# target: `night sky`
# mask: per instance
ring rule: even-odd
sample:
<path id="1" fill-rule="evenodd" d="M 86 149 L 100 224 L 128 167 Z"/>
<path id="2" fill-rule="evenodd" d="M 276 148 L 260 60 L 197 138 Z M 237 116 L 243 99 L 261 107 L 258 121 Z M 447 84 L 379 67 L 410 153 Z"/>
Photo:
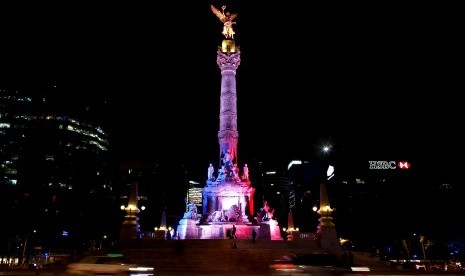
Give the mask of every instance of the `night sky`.
<path id="1" fill-rule="evenodd" d="M 218 159 L 217 134 L 219 123 L 220 73 L 216 63 L 216 51 L 223 38 L 221 34 L 222 24 L 210 11 L 210 3 L 219 8 L 224 4 L 231 13 L 239 13 L 235 29 L 242 60 L 237 73 L 239 148 L 239 161 L 264 160 L 288 161 L 294 158 L 313 158 L 323 143 L 332 142 L 334 151 L 350 163 L 367 169 L 369 160 L 409 160 L 423 180 L 414 185 L 446 181 L 459 185 L 460 173 L 464 165 L 464 146 L 462 96 L 464 89 L 464 18 L 459 7 L 452 4 L 356 4 L 303 4 L 299 1 L 218 1 L 214 0 L 148 4 L 72 5 L 41 5 L 2 8 L 1 35 L 0 84 L 7 87 L 43 91 L 74 101 L 106 101 L 109 107 L 104 115 L 114 140 L 114 148 L 120 158 L 164 160 L 189 164 L 200 180 L 205 176 L 208 163 Z"/>
<path id="2" fill-rule="evenodd" d="M 187 159 L 197 158 L 216 159 L 220 82 L 220 72 L 216 64 L 216 49 L 223 38 L 221 34 L 222 23 L 211 13 L 209 5 L 213 4 L 218 8 L 225 3 L 229 12 L 240 14 L 234 27 L 242 59 L 237 76 L 239 145 L 241 158 L 253 158 L 257 156 L 294 158 L 313 153 L 320 142 L 330 139 L 335 143 L 361 153 L 380 154 L 371 158 L 427 158 L 434 163 L 463 155 L 460 94 L 463 90 L 464 60 L 463 18 L 454 6 L 404 5 L 400 6 L 306 5 L 293 1 L 280 4 L 255 0 L 254 4 L 231 0 L 148 6 L 130 5 L 23 6 L 3 9 L 2 34 L 1 81 L 9 87 L 20 88 L 29 85 L 43 87 L 57 85 L 56 93 L 70 99 L 100 100 L 103 96 L 112 107 L 111 117 L 118 151 L 125 155 L 174 156 Z"/>

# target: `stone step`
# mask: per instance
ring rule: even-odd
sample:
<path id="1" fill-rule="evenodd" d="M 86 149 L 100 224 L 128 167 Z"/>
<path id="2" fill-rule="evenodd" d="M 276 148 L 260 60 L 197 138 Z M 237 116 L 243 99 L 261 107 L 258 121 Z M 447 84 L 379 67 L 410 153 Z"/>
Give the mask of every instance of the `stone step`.
<path id="1" fill-rule="evenodd" d="M 160 270 L 188 270 L 194 268 L 197 270 L 206 271 L 210 270 L 219 271 L 229 271 L 233 270 L 242 271 L 262 271 L 267 270 L 270 263 L 274 260 L 288 254 L 317 251 L 318 249 L 314 241 L 297 242 L 260 240 L 255 243 L 250 240 L 234 240 L 230 239 L 218 240 L 196 240 L 158 240 L 150 242 L 145 242 L 134 248 L 122 249 L 122 253 L 132 262 L 152 265 Z M 236 248 L 233 247 L 235 241 Z"/>

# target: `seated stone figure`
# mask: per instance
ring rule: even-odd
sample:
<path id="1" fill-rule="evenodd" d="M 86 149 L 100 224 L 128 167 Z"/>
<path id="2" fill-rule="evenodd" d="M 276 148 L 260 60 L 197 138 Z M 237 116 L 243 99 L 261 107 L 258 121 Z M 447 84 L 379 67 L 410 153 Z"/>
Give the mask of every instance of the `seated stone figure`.
<path id="1" fill-rule="evenodd" d="M 230 180 L 234 179 L 235 173 L 234 169 L 234 165 L 235 165 L 233 161 L 234 159 L 234 154 L 229 151 L 225 153 L 222 159 L 222 168 L 224 175 L 225 173 L 224 177 L 225 179 Z"/>
<path id="2" fill-rule="evenodd" d="M 192 201 L 186 206 L 188 207 L 188 211 L 185 212 L 183 218 L 186 219 L 190 219 L 197 220 L 197 207 Z"/>
<path id="3" fill-rule="evenodd" d="M 226 176 L 226 174 L 224 166 L 222 166 L 218 171 L 218 176 L 216 180 L 217 182 L 221 182 L 225 180 Z"/>
<path id="4" fill-rule="evenodd" d="M 263 206 L 260 210 L 260 219 L 263 221 L 267 221 L 273 219 L 274 213 L 274 209 L 273 209 L 268 205 L 268 201 L 264 201 L 264 205 Z"/>

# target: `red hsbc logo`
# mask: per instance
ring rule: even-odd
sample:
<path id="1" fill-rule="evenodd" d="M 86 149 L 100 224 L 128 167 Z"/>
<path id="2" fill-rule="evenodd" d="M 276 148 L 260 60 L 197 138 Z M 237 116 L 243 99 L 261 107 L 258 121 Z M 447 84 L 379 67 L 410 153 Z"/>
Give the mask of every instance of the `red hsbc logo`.
<path id="1" fill-rule="evenodd" d="M 405 170 L 405 169 L 409 169 L 411 166 L 411 164 L 409 162 L 405 161 L 398 161 L 400 162 L 392 161 L 368 161 L 369 163 L 369 168 L 372 169 L 395 169 L 397 168 Z"/>
<path id="2" fill-rule="evenodd" d="M 400 161 L 397 163 L 397 167 L 401 169 L 409 169 L 411 165 L 411 164 L 406 161 Z"/>

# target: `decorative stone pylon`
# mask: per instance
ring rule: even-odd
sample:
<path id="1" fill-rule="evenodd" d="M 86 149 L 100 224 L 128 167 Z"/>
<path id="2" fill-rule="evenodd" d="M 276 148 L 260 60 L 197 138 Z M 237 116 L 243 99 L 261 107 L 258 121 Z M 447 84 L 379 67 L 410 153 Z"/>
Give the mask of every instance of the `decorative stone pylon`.
<path id="1" fill-rule="evenodd" d="M 128 200 L 128 204 L 126 206 L 122 205 L 120 208 L 126 212 L 122 226 L 119 241 L 122 247 L 130 247 L 135 245 L 139 239 L 140 233 L 140 227 L 138 223 L 139 219 L 137 215 L 140 211 L 138 207 L 138 188 L 137 183 L 131 183 L 131 188 L 130 195 Z"/>
<path id="2" fill-rule="evenodd" d="M 160 226 L 158 230 L 163 230 L 164 232 L 167 228 L 166 215 L 166 209 L 167 208 L 163 209 L 161 217 Z"/>
<path id="3" fill-rule="evenodd" d="M 320 185 L 320 204 L 319 209 L 317 212 L 320 216 L 319 223 L 317 231 L 320 247 L 323 249 L 334 252 L 338 252 L 341 251 L 340 243 L 338 238 L 336 229 L 331 214 L 334 210 L 330 206 L 325 181 L 322 181 Z"/>
<path id="4" fill-rule="evenodd" d="M 293 217 L 291 209 L 288 214 L 288 222 L 287 235 L 287 239 L 288 241 L 292 241 L 294 240 L 294 236 L 298 236 L 298 234 L 297 229 L 295 229 Z"/>

